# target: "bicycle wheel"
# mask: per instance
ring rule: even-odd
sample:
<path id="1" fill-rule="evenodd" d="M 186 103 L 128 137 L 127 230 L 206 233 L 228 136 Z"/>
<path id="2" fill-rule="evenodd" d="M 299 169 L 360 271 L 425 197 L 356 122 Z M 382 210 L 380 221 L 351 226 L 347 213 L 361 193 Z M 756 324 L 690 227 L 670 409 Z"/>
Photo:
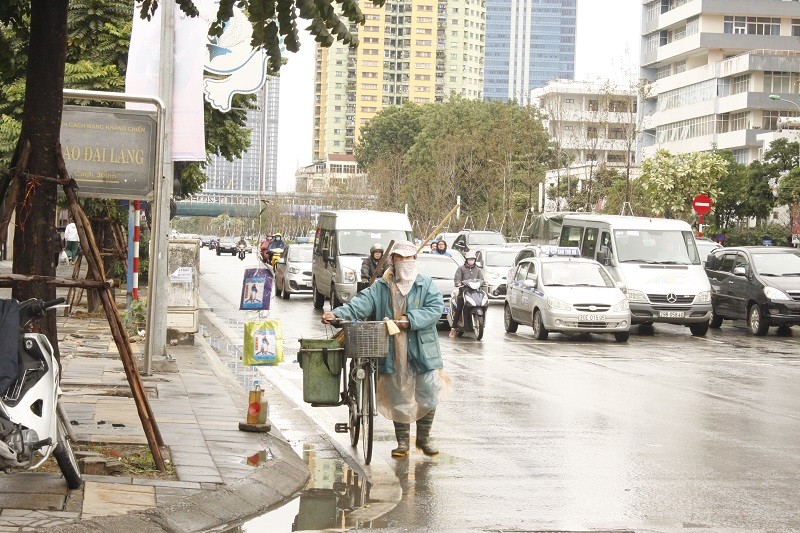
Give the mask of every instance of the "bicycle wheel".
<path id="1" fill-rule="evenodd" d="M 351 359 L 351 363 L 350 376 L 348 380 L 348 391 L 347 402 L 349 414 L 348 423 L 348 429 L 350 438 L 351 446 L 356 447 L 359 441 L 360 429 L 360 415 L 359 411 L 360 383 L 355 377 L 355 359 Z"/>
<path id="2" fill-rule="evenodd" d="M 364 379 L 360 381 L 362 383 L 360 399 L 361 401 L 361 412 L 362 448 L 365 464 L 369 465 L 371 461 L 373 442 L 373 424 L 375 413 L 374 397 L 375 383 L 375 374 L 371 362 L 363 366 L 365 373 Z"/>

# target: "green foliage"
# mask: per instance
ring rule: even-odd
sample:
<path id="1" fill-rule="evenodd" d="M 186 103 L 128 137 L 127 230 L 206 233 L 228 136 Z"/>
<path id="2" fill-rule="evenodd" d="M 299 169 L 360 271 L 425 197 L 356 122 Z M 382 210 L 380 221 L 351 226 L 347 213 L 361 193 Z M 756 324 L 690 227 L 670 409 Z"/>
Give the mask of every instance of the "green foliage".
<path id="1" fill-rule="evenodd" d="M 761 245 L 764 236 L 768 236 L 772 238 L 775 245 L 787 246 L 791 235 L 790 227 L 782 224 L 771 223 L 752 228 L 742 228 L 737 226 L 731 227 L 725 229 L 725 246 Z M 717 234 L 719 230 L 712 232 L 708 230 L 707 235 Z"/>
<path id="2" fill-rule="evenodd" d="M 244 9 L 253 28 L 251 43 L 254 49 L 264 49 L 268 57 L 268 71 L 272 74 L 277 74 L 283 62 L 281 55 L 281 41 L 289 52 L 298 52 L 300 45 L 296 20 L 298 16 L 311 22 L 306 29 L 321 46 L 328 47 L 338 40 L 354 48 L 358 46 L 358 39 L 350 33 L 347 21 L 353 24 L 363 24 L 365 19 L 356 0 L 335 0 L 346 21 L 341 20 L 331 0 L 220 0 L 216 20 L 211 26 L 209 34 L 213 36 L 222 36 L 225 24 L 233 15 L 233 5 Z M 149 20 L 154 14 L 159 5 L 158 0 L 143 0 L 140 10 L 140 16 Z M 192 0 L 177 0 L 177 4 L 188 15 L 195 16 L 199 14 Z M 375 6 L 382 6 L 386 0 L 371 0 Z"/>
<path id="3" fill-rule="evenodd" d="M 129 337 L 133 337 L 138 336 L 138 331 L 144 328 L 147 321 L 147 298 L 141 298 L 138 300 L 132 300 L 129 305 L 128 308 L 121 312 L 121 317 Z"/>
<path id="4" fill-rule="evenodd" d="M 717 152 L 696 152 L 681 154 L 674 154 L 662 149 L 643 161 L 639 180 L 643 187 L 647 204 L 653 215 L 690 220 L 692 216 L 691 200 L 698 194 L 706 194 L 715 200 L 719 195 L 719 180 L 727 174 L 730 161 Z"/>

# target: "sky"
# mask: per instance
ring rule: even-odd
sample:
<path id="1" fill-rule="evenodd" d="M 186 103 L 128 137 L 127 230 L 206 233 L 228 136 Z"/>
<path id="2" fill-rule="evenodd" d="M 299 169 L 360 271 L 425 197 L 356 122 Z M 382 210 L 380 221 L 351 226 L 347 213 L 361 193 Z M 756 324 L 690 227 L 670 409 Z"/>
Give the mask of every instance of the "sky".
<path id="1" fill-rule="evenodd" d="M 622 82 L 638 78 L 641 10 L 642 6 L 641 0 L 578 0 L 575 80 L 608 80 Z M 279 193 L 294 190 L 294 175 L 297 168 L 311 163 L 314 75 L 314 40 L 304 30 L 303 21 L 298 19 L 301 36 L 301 48 L 297 54 L 287 53 L 288 63 L 281 68 L 278 155 L 277 169 L 278 173 L 277 187 Z"/>

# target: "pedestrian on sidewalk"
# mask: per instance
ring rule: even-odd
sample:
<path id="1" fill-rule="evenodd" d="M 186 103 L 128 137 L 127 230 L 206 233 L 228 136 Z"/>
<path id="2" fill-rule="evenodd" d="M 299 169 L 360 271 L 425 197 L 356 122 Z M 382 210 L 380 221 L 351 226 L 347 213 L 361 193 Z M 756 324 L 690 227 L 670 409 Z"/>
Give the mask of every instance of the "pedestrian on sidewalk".
<path id="1" fill-rule="evenodd" d="M 397 241 L 389 254 L 391 265 L 382 276 L 348 303 L 322 315 L 323 324 L 338 319 L 351 320 L 382 320 L 385 316 L 395 319 L 401 332 L 391 337 L 388 356 L 381 359 L 377 387 L 377 405 L 379 413 L 393 421 L 398 445 L 390 454 L 394 457 L 405 457 L 409 455 L 410 423 L 416 422 L 416 446 L 429 456 L 440 453 L 430 440 L 430 431 L 442 389 L 448 380 L 443 371 L 443 365 L 436 326 L 443 309 L 442 295 L 430 277 L 418 273 L 416 263 L 416 246 L 410 241 Z"/>
<path id="2" fill-rule="evenodd" d="M 53 229 L 51 245 L 51 250 L 54 255 L 54 264 L 57 268 L 61 259 L 61 254 L 64 249 L 64 244 L 60 233 L 57 226 L 54 226 Z"/>
<path id="3" fill-rule="evenodd" d="M 72 220 L 65 228 L 64 236 L 66 243 L 66 250 L 68 261 L 70 264 L 74 262 L 79 250 L 79 237 L 75 223 Z"/>

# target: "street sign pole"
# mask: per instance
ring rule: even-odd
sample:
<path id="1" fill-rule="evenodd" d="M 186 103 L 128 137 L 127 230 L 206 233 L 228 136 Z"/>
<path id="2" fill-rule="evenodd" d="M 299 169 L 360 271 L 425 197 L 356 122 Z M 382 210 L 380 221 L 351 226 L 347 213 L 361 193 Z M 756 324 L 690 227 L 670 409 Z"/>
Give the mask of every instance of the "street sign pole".
<path id="1" fill-rule="evenodd" d="M 713 204 L 710 198 L 707 195 L 701 194 L 694 197 L 692 204 L 693 209 L 698 215 L 698 237 L 702 238 L 703 234 L 703 217 L 710 212 Z"/>

